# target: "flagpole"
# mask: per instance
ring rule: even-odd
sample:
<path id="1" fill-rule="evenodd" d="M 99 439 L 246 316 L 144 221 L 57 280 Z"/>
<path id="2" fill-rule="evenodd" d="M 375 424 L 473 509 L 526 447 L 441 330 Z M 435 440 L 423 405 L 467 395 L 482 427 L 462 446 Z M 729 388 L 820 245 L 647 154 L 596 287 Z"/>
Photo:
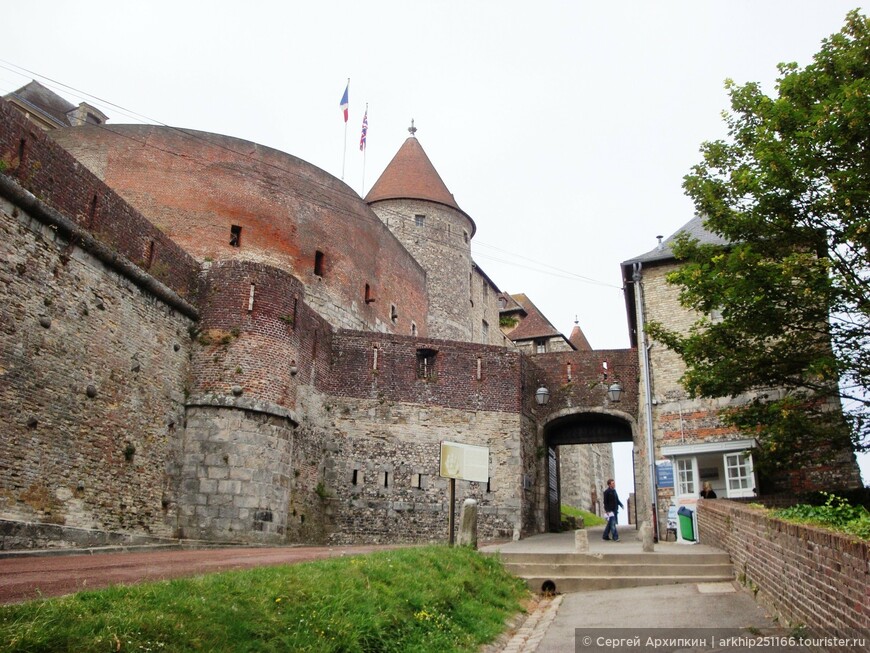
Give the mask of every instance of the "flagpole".
<path id="1" fill-rule="evenodd" d="M 346 121 L 345 123 L 344 138 L 343 155 L 342 172 L 341 179 L 344 180 L 345 174 L 346 153 L 347 131 L 348 126 Z"/>
<path id="2" fill-rule="evenodd" d="M 343 150 L 343 155 L 342 172 L 341 179 L 343 182 L 345 175 L 346 153 L 347 133 L 348 121 L 346 116 L 345 121 L 344 139 Z M 345 93 L 348 94 L 349 90 L 349 84 L 350 78 L 347 79 L 347 84 Z"/>
<path id="3" fill-rule="evenodd" d="M 362 173 L 362 184 L 361 197 L 365 198 L 365 173 L 366 165 L 367 147 L 367 143 L 368 142 L 364 143 L 363 152 L 364 155 Z M 365 115 L 366 124 L 365 127 L 367 131 L 367 119 L 368 103 L 366 104 Z"/>

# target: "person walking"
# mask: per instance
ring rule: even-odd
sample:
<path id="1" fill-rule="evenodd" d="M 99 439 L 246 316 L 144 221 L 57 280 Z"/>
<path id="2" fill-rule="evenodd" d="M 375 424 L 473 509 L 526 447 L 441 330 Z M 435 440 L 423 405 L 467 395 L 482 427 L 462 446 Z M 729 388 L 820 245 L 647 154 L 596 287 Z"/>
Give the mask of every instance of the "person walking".
<path id="1" fill-rule="evenodd" d="M 617 517 L 619 508 L 624 507 L 619 498 L 615 488 L 615 482 L 612 478 L 607 480 L 607 487 L 604 491 L 603 498 L 604 509 L 607 520 L 603 535 L 603 540 L 619 541 L 619 536 L 617 526 Z"/>

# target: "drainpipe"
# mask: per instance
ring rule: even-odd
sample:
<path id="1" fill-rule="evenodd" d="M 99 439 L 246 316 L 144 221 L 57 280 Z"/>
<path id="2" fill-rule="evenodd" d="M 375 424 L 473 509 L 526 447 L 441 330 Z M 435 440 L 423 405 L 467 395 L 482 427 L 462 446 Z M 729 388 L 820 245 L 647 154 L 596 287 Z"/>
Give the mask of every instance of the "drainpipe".
<path id="1" fill-rule="evenodd" d="M 645 331 L 644 302 L 642 281 L 641 262 L 634 262 L 633 267 L 633 273 L 632 280 L 635 286 L 635 297 L 637 318 L 638 340 L 638 349 L 641 355 L 641 371 L 645 389 L 645 394 L 647 445 L 650 480 L 650 497 L 652 513 L 652 528 L 655 540 L 659 541 L 657 506 L 657 494 L 652 411 L 653 410 L 649 356 L 651 344 L 647 344 L 647 339 Z"/>

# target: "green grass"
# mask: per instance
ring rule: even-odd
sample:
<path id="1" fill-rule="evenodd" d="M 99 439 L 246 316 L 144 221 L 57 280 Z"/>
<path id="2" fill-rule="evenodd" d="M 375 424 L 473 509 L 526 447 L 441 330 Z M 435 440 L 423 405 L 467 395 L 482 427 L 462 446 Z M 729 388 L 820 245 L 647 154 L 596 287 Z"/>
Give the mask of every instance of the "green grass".
<path id="1" fill-rule="evenodd" d="M 522 609 L 521 603 L 528 593 L 524 583 L 506 573 L 498 560 L 464 547 L 427 546 L 387 551 L 368 555 L 277 567 L 268 567 L 78 593 L 70 596 L 0 607 L 0 650 L 17 652 L 162 651 L 303 652 L 427 652 L 476 651 L 503 631 L 506 618 Z"/>
<path id="2" fill-rule="evenodd" d="M 582 517 L 586 527 L 603 525 L 607 522 L 605 519 L 587 511 L 570 506 L 571 505 L 561 504 L 561 510 L 562 522 L 565 522 L 567 516 L 576 517 Z"/>

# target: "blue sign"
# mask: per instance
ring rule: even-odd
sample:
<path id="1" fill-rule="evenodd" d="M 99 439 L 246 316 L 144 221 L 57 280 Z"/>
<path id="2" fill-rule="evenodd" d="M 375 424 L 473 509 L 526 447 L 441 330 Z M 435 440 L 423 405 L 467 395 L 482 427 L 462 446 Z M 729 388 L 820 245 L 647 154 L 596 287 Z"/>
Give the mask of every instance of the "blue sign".
<path id="1" fill-rule="evenodd" d="M 674 474 L 672 461 L 668 460 L 661 460 L 656 462 L 656 480 L 657 487 L 664 488 L 674 488 Z"/>

